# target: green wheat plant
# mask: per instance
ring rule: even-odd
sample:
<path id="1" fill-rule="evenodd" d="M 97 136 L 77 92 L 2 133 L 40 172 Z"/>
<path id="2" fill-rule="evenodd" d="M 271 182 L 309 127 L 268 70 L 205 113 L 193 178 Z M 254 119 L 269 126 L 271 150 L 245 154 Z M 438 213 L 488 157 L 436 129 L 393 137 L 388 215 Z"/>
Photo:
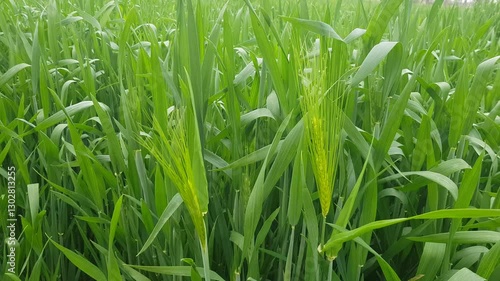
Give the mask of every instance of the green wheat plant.
<path id="1" fill-rule="evenodd" d="M 200 201 L 198 198 L 195 183 L 195 176 L 192 167 L 192 162 L 188 145 L 188 140 L 184 114 L 176 110 L 172 113 L 172 123 L 168 125 L 167 133 L 163 132 L 161 127 L 156 120 L 153 127 L 158 135 L 159 141 L 153 145 L 153 141 L 145 143 L 145 147 L 149 149 L 151 153 L 156 159 L 167 175 L 178 190 L 192 218 L 202 246 L 203 250 L 206 250 L 206 233 L 203 220 L 204 213 L 202 210 Z"/>
<path id="2" fill-rule="evenodd" d="M 309 142 L 310 160 L 316 181 L 321 209 L 321 214 L 325 221 L 331 207 L 339 156 L 342 151 L 342 129 L 344 113 L 343 111 L 344 103 L 344 92 L 332 91 L 332 88 L 336 90 L 335 84 L 329 89 L 325 89 L 328 84 L 325 81 L 325 74 L 321 64 L 312 67 L 313 72 L 311 81 L 307 81 L 308 85 L 304 88 L 303 104 L 305 115 L 306 138 Z M 323 243 L 326 225 L 323 224 L 321 243 Z M 341 83 L 341 81 L 337 81 L 334 83 Z"/>
<path id="3" fill-rule="evenodd" d="M 157 0 L 12 0 L 0 2 L 0 242 L 0 280 L 55 281 L 59 280 L 218 281 L 341 281 L 384 280 L 395 281 L 500 280 L 500 13 L 499 1 L 478 1 L 466 5 L 457 1 L 383 0 L 379 1 Z M 15 203 L 11 191 L 6 186 L 15 186 Z"/>

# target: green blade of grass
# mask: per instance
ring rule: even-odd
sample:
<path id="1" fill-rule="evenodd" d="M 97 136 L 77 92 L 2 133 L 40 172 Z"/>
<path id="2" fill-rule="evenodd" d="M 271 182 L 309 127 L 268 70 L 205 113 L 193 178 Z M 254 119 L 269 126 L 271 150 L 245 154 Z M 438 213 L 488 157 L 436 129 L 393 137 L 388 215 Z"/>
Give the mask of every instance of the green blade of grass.
<path id="1" fill-rule="evenodd" d="M 432 242 L 426 242 L 424 246 L 423 251 L 418 268 L 416 274 L 418 275 L 422 274 L 424 278 L 418 279 L 422 281 L 433 280 L 437 274 L 439 270 L 445 254 L 446 245 Z"/>
<path id="2" fill-rule="evenodd" d="M 108 248 L 107 265 L 108 280 L 115 281 L 123 280 L 120 272 L 119 267 L 113 248 L 115 236 L 117 230 L 121 212 L 122 210 L 123 195 L 118 198 L 115 204 L 110 224 Z"/>
<path id="3" fill-rule="evenodd" d="M 446 176 L 442 175 L 442 174 L 430 171 L 414 171 L 410 172 L 404 172 L 397 174 L 381 179 L 383 182 L 400 178 L 400 177 L 407 176 L 415 175 L 423 177 L 433 182 L 434 182 L 447 189 L 455 200 L 458 198 L 459 192 L 457 185 L 450 179 Z"/>
<path id="4" fill-rule="evenodd" d="M 154 240 L 165 224 L 175 212 L 182 203 L 183 201 L 181 196 L 177 193 L 170 201 L 158 220 L 153 230 L 146 241 L 141 249 L 137 254 L 137 256 L 138 256 L 144 252 L 151 244 Z"/>
<path id="5" fill-rule="evenodd" d="M 183 276 L 187 277 L 191 276 L 191 266 L 144 266 L 132 265 L 128 265 L 129 267 L 150 272 L 167 275 L 178 276 Z M 224 281 L 224 279 L 214 272 L 210 270 L 210 280 Z M 202 267 L 196 267 L 197 270 L 201 277 L 205 278 L 204 272 Z"/>
<path id="6" fill-rule="evenodd" d="M 344 41 L 331 26 L 326 23 L 319 21 L 309 20 L 298 18 L 289 17 L 281 16 L 282 19 L 289 22 L 298 27 L 303 28 L 310 31 L 326 37 L 332 38 L 342 42 Z"/>
<path id="7" fill-rule="evenodd" d="M 37 183 L 35 184 L 28 184 L 27 187 L 28 191 L 28 195 L 30 210 L 31 220 L 34 225 L 35 223 L 35 218 L 39 211 L 39 184 Z"/>
<path id="8" fill-rule="evenodd" d="M 464 244 L 486 243 L 490 243 L 498 241 L 500 234 L 496 232 L 492 231 L 457 231 L 453 236 L 451 240 L 453 243 Z M 407 237 L 407 239 L 414 241 L 422 242 L 447 243 L 450 239 L 450 233 L 439 233 L 437 234 L 432 234 L 424 236 L 418 237 Z"/>
<path id="9" fill-rule="evenodd" d="M 477 269 L 477 274 L 487 279 L 489 279 L 495 270 L 498 266 L 500 262 L 500 242 L 496 242 L 483 257 L 481 260 Z"/>
<path id="10" fill-rule="evenodd" d="M 495 217 L 500 216 L 500 210 L 474 209 L 454 209 L 450 210 L 439 210 L 410 217 L 376 221 L 360 227 L 338 235 L 334 238 L 329 239 L 322 251 L 326 251 L 339 244 L 343 243 L 370 231 L 381 228 L 396 224 L 410 220 L 421 219 L 429 220 L 430 219 L 457 218 L 468 218 L 491 217 Z"/>
<path id="11" fill-rule="evenodd" d="M 30 67 L 31 65 L 25 63 L 21 63 L 12 67 L 6 72 L 1 75 L 0 76 L 0 87 L 1 87 L 5 84 L 11 79 L 19 72 L 24 69 Z"/>
<path id="12" fill-rule="evenodd" d="M 483 278 L 470 270 L 471 269 L 466 268 L 462 268 L 451 277 L 448 281 L 459 281 L 463 280 L 478 281 L 484 281 L 487 280 Z"/>
<path id="13" fill-rule="evenodd" d="M 63 253 L 72 263 L 89 276 L 94 279 L 98 281 L 106 281 L 107 279 L 103 272 L 95 265 L 80 255 L 76 253 L 61 245 L 49 238 L 53 245 Z"/>

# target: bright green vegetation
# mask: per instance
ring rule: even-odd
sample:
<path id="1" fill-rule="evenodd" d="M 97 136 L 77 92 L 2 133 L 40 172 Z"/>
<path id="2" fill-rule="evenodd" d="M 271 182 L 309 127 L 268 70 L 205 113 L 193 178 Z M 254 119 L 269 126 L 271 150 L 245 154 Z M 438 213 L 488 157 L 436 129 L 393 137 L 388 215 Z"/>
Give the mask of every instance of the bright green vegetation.
<path id="1" fill-rule="evenodd" d="M 212 280 L 321 280 L 500 280 L 500 4 L 480 4 L 468 7 L 444 5 L 442 0 L 426 6 L 403 0 L 369 1 L 257 1 L 137 0 L 123 1 L 81 0 L 59 1 L 12 0 L 0 2 L 0 238 L 8 238 L 7 205 L 8 167 L 16 167 L 17 216 L 16 274 L 6 273 L 8 244 L 0 246 L 1 280 L 200 280 L 209 274 Z"/>

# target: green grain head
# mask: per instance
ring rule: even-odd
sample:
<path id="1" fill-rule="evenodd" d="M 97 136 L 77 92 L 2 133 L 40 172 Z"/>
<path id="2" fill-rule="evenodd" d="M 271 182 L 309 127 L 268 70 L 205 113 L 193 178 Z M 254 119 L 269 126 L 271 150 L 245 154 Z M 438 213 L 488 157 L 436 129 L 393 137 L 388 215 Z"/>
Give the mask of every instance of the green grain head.
<path id="1" fill-rule="evenodd" d="M 206 232 L 203 218 L 203 214 L 195 185 L 195 175 L 192 168 L 193 166 L 190 152 L 188 138 L 186 111 L 183 107 L 182 109 L 175 109 L 171 114 L 166 133 L 155 119 L 153 127 L 157 134 L 157 139 L 147 141 L 143 144 L 151 153 L 155 157 L 165 173 L 176 187 L 184 202 L 192 220 L 203 248 L 206 249 Z"/>
<path id="2" fill-rule="evenodd" d="M 327 85 L 324 72 L 320 62 L 312 70 L 311 80 L 307 82 L 304 89 L 303 104 L 303 108 L 306 113 L 306 136 L 309 141 L 309 149 L 312 167 L 318 189 L 322 215 L 326 217 L 330 208 L 333 193 L 334 183 L 337 167 L 338 157 L 341 147 L 341 134 L 343 119 L 343 114 L 342 110 L 343 102 L 343 95 L 338 91 L 331 91 L 332 87 Z"/>

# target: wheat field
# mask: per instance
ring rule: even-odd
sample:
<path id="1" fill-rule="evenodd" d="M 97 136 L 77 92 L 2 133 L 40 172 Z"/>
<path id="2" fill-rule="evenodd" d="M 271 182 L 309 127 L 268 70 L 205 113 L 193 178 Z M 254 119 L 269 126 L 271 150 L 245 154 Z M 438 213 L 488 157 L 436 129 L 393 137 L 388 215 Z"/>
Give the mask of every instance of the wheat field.
<path id="1" fill-rule="evenodd" d="M 384 280 L 439 281 L 454 280 L 500 280 L 500 3 L 477 1 L 472 5 L 454 5 L 441 0 L 428 4 L 409 0 L 353 1 L 331 0 L 174 0 L 0 0 L 0 238 L 0 280 L 108 280 L 331 281 Z"/>

